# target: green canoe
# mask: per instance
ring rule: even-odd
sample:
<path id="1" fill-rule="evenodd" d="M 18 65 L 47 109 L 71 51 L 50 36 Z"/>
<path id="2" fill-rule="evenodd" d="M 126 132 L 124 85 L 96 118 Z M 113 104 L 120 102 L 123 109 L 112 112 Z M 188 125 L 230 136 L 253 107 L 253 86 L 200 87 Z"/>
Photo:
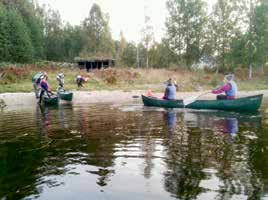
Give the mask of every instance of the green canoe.
<path id="1" fill-rule="evenodd" d="M 57 92 L 60 99 L 63 100 L 68 101 L 72 101 L 73 97 L 73 92 L 67 91 L 61 88 L 59 88 Z"/>
<path id="2" fill-rule="evenodd" d="M 42 101 L 44 105 L 58 105 L 58 96 L 54 94 L 49 97 L 45 94 L 44 96 L 43 94 Z"/>
<path id="3" fill-rule="evenodd" d="M 212 109 L 217 110 L 236 111 L 240 112 L 251 111 L 255 111 L 259 109 L 261 105 L 263 96 L 263 94 L 258 95 L 246 97 L 245 97 L 232 100 L 198 100 L 186 106 L 186 108 L 197 109 Z M 145 106 L 163 107 L 166 108 L 182 108 L 184 107 L 183 100 L 165 100 L 153 97 L 149 97 L 142 95 L 142 99 Z"/>

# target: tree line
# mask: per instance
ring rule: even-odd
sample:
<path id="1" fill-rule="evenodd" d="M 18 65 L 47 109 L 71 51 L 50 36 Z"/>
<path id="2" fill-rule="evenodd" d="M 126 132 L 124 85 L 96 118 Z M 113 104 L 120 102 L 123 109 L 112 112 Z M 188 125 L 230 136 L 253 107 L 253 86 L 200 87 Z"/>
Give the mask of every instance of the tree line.
<path id="1" fill-rule="evenodd" d="M 246 68 L 259 67 L 263 68 L 268 60 L 268 0 L 219 0 L 211 7 L 203 0 L 167 0 L 168 16 L 165 23 L 166 33 L 160 42 L 154 41 L 154 35 L 149 16 L 145 16 L 144 27 L 141 31 L 142 40 L 137 43 L 126 41 L 122 31 L 119 40 L 114 40 L 111 35 L 109 24 L 109 16 L 102 12 L 99 5 L 93 4 L 87 17 L 78 25 L 74 26 L 63 22 L 58 11 L 46 6 L 41 7 L 32 0 L 0 0 L 0 62 L 8 62 L 29 63 L 42 60 L 65 62 L 73 62 L 75 57 L 89 58 L 94 57 L 108 57 L 116 59 L 117 65 L 129 67 L 143 67 L 166 68 L 172 66 L 177 66 L 189 68 L 202 60 L 208 60 L 213 61 L 218 72 L 233 69 L 237 67 Z"/>

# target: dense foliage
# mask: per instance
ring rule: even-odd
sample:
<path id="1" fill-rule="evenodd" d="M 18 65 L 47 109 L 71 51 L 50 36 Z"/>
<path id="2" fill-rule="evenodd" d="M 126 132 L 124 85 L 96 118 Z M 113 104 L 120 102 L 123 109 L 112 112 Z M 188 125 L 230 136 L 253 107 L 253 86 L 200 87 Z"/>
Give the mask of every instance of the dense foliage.
<path id="1" fill-rule="evenodd" d="M 77 26 L 73 26 L 68 23 L 63 23 L 58 12 L 49 7 L 41 7 L 30 0 L 0 0 L 0 62 L 23 63 L 30 63 L 43 60 L 66 62 L 72 62 L 75 57 L 105 57 L 115 58 L 118 66 L 133 67 L 143 67 L 164 68 L 175 66 L 190 68 L 203 60 L 212 61 L 216 64 L 218 70 L 224 71 L 237 68 L 264 67 L 268 59 L 268 2 L 264 0 L 217 0 L 210 10 L 205 0 L 167 0 L 168 16 L 166 20 L 166 34 L 161 42 L 155 42 L 153 30 L 150 21 L 150 16 L 145 16 L 144 27 L 141 31 L 141 41 L 137 44 L 126 41 L 122 32 L 118 41 L 112 40 L 109 24 L 109 16 L 103 13 L 99 5 L 93 4 L 87 17 Z"/>

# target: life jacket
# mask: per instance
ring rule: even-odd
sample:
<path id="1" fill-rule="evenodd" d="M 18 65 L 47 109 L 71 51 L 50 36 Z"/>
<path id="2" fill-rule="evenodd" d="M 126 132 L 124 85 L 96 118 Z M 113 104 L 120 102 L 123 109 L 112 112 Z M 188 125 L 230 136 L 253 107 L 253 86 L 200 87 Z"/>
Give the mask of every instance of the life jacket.
<path id="1" fill-rule="evenodd" d="M 176 87 L 173 85 L 168 85 L 167 88 L 168 92 L 167 99 L 171 100 L 175 100 L 176 98 Z"/>
<path id="2" fill-rule="evenodd" d="M 36 84 L 40 84 L 41 80 L 41 76 L 43 76 L 43 73 L 40 72 L 38 73 L 32 77 L 32 82 L 35 82 Z"/>
<path id="3" fill-rule="evenodd" d="M 235 97 L 237 93 L 238 87 L 237 89 L 237 85 L 234 81 L 230 81 L 229 84 L 231 85 L 231 89 L 225 92 L 226 96 L 229 97 Z"/>

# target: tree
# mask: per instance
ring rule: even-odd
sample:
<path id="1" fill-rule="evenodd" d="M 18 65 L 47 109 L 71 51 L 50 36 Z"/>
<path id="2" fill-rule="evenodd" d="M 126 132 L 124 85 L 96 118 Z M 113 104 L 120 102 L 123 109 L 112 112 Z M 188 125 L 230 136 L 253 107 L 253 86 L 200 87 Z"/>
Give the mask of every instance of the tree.
<path id="1" fill-rule="evenodd" d="M 96 4 L 94 3 L 91 8 L 89 15 L 89 17 L 84 20 L 83 23 L 83 38 L 84 44 L 83 49 L 81 55 L 85 57 L 90 56 L 108 56 L 110 57 L 114 55 L 114 43 L 113 43 L 109 29 L 108 16 L 103 14 L 100 7 Z"/>
<path id="2" fill-rule="evenodd" d="M 67 61 L 72 62 L 75 57 L 78 57 L 82 49 L 82 40 L 81 31 L 81 27 L 77 26 L 71 26 L 70 24 L 66 24 L 63 30 L 63 40 L 62 47 L 64 60 Z"/>
<path id="3" fill-rule="evenodd" d="M 153 45 L 154 41 L 154 36 L 153 27 L 150 23 L 150 18 L 149 16 L 145 16 L 145 24 L 141 31 L 142 33 L 142 42 L 146 50 L 146 68 L 150 67 L 149 66 L 149 53 L 148 53 L 151 46 Z"/>
<path id="4" fill-rule="evenodd" d="M 43 20 L 40 11 L 41 10 L 39 7 L 35 7 L 34 3 L 32 1 L 26 0 L 0 0 L 5 7 L 9 10 L 11 9 L 16 10 L 16 11 L 21 17 L 29 32 L 28 33 L 30 37 L 32 45 L 33 51 L 33 56 L 36 60 L 37 59 L 43 58 L 44 50 L 43 26 Z"/>
<path id="5" fill-rule="evenodd" d="M 149 51 L 149 59 L 152 67 L 155 68 L 168 68 L 171 64 L 176 62 L 176 58 L 177 56 L 169 49 L 168 44 L 165 40 L 162 40 L 161 43 L 155 43 L 151 49 Z"/>
<path id="6" fill-rule="evenodd" d="M 123 64 L 129 67 L 134 67 L 136 63 L 136 46 L 134 44 L 130 43 L 128 43 L 124 49 L 122 53 L 122 58 L 121 56 L 122 62 Z"/>
<path id="7" fill-rule="evenodd" d="M 120 31 L 120 40 L 115 42 L 115 46 L 116 56 L 117 64 L 121 65 L 124 64 L 125 64 L 123 60 L 123 54 L 125 50 L 128 46 L 128 44 L 124 36 L 122 31 Z"/>
<path id="8" fill-rule="evenodd" d="M 9 57 L 9 61 L 18 62 L 25 63 L 23 62 L 28 62 L 32 61 L 33 57 L 33 49 L 31 41 L 29 34 L 29 31 L 26 25 L 25 25 L 21 16 L 16 10 L 12 9 L 8 9 L 7 14 L 7 21 L 8 25 L 7 27 L 8 39 L 10 46 L 8 46 Z"/>
<path id="9" fill-rule="evenodd" d="M 255 57 L 255 61 L 256 65 L 260 65 L 263 67 L 266 62 L 267 62 L 268 58 L 268 3 L 267 1 L 263 1 L 260 5 L 256 6 L 254 10 L 254 14 L 252 20 L 252 33 L 255 37 L 255 41 L 254 42 L 256 48 Z"/>
<path id="10" fill-rule="evenodd" d="M 238 0 L 218 0 L 215 5 L 213 9 L 213 11 L 210 20 L 212 31 L 213 29 L 212 35 L 215 45 L 215 52 L 217 57 L 218 63 L 217 67 L 218 66 L 222 70 L 226 70 L 226 65 L 228 60 L 228 56 L 227 56 L 230 50 L 230 46 L 231 42 L 234 38 L 239 38 L 241 35 L 241 31 L 239 26 L 240 22 L 243 23 L 238 19 L 240 19 L 240 15 L 239 8 L 237 5 L 238 4 Z"/>
<path id="11" fill-rule="evenodd" d="M 205 3 L 201 0 L 168 0 L 167 4 L 167 8 L 169 13 L 169 16 L 166 22 L 167 32 L 169 44 L 170 48 L 176 53 L 177 53 L 180 59 L 183 58 L 185 59 L 187 67 L 190 67 L 191 64 L 199 60 L 201 53 L 201 46 L 205 20 Z"/>
<path id="12" fill-rule="evenodd" d="M 8 61 L 12 58 L 10 58 L 9 50 L 9 46 L 11 46 L 8 36 L 8 17 L 6 8 L 2 5 L 0 3 L 0 60 L 3 61 Z"/>
<path id="13" fill-rule="evenodd" d="M 45 17 L 44 15 L 45 25 L 44 31 L 45 43 L 45 52 L 46 58 L 47 60 L 58 61 L 62 61 L 64 60 L 63 47 L 64 36 L 63 31 L 61 28 L 63 26 L 62 23 L 59 12 L 50 8 L 46 11 L 44 11 Z"/>

